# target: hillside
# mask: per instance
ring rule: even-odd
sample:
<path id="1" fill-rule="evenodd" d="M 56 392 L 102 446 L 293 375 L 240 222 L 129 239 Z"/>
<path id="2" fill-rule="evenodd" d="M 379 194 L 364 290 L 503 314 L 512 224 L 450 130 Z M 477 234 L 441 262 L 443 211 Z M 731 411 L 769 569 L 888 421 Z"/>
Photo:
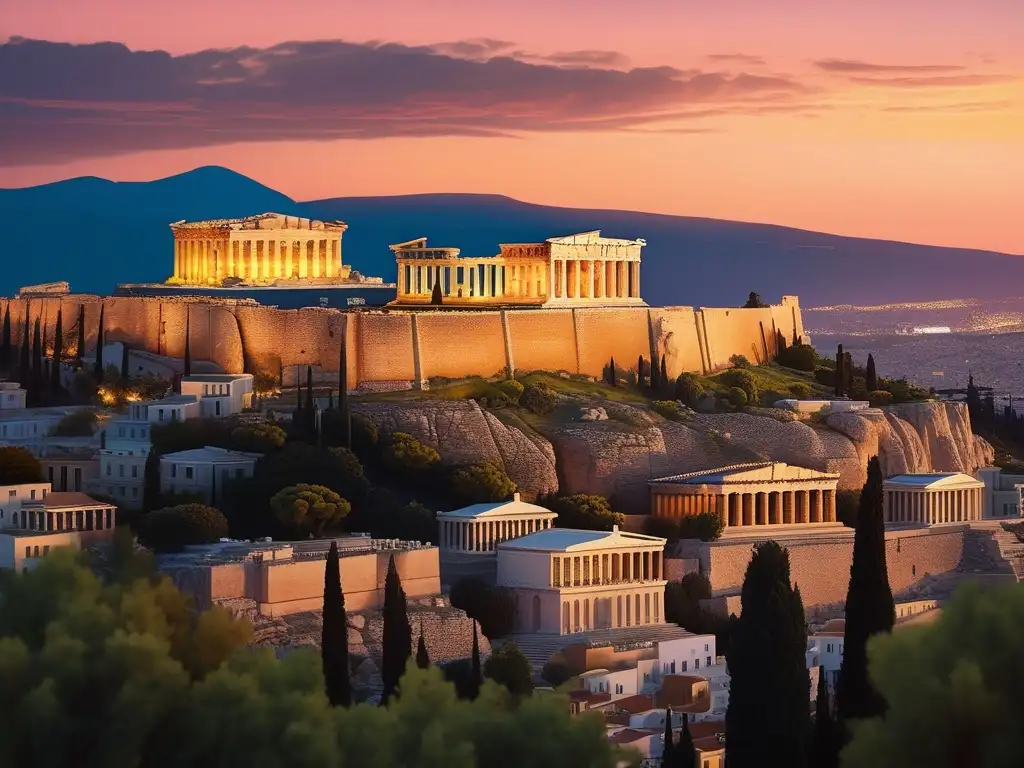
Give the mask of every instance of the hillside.
<path id="1" fill-rule="evenodd" d="M 459 246 L 465 254 L 493 254 L 499 242 L 522 242 L 599 227 L 610 236 L 647 239 L 641 290 L 649 304 L 726 306 L 740 303 L 751 289 L 774 301 L 784 293 L 801 295 L 803 306 L 843 303 L 876 304 L 960 297 L 997 298 L 1015 295 L 1024 279 L 1024 258 L 997 253 L 836 236 L 770 225 L 620 211 L 586 210 L 540 206 L 491 195 L 440 194 L 369 198 L 340 198 L 299 203 L 240 174 L 220 168 L 204 168 L 153 182 L 119 183 L 93 178 L 76 179 L 32 188 L 0 191 L 0 209 L 19 225 L 9 230 L 3 251 L 25 257 L 7 261 L 0 277 L 0 294 L 9 295 L 21 284 L 68 279 L 75 291 L 110 292 L 116 283 L 160 280 L 167 276 L 171 261 L 171 238 L 167 225 L 174 220 L 228 217 L 271 211 L 345 220 L 350 226 L 344 237 L 344 260 L 365 274 L 394 279 L 395 270 L 388 244 L 426 235 L 434 244 Z"/>

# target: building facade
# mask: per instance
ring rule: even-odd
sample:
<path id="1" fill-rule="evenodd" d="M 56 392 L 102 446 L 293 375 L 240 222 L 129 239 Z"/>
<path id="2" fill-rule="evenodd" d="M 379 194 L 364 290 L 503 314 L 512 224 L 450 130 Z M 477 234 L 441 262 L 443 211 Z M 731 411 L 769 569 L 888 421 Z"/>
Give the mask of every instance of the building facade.
<path id="1" fill-rule="evenodd" d="M 27 391 L 16 382 L 10 382 L 4 381 L 0 383 L 0 411 L 14 410 L 18 410 L 26 408 Z"/>
<path id="2" fill-rule="evenodd" d="M 190 285 L 218 285 L 227 278 L 234 278 L 248 283 L 271 284 L 278 280 L 321 280 L 325 283 L 349 279 L 351 268 L 343 265 L 341 242 L 347 225 L 339 221 L 323 221 L 272 213 L 247 217 L 191 222 L 180 221 L 170 225 L 174 240 L 174 278 Z"/>
<path id="3" fill-rule="evenodd" d="M 218 418 L 237 414 L 252 406 L 254 387 L 254 378 L 252 374 L 195 374 L 183 377 L 180 383 L 180 393 L 184 396 L 193 396 L 199 400 L 199 416 L 206 418 Z"/>
<path id="4" fill-rule="evenodd" d="M 34 483 L 0 487 L 0 568 L 20 570 L 34 565 L 53 548 L 67 546 L 77 548 L 111 538 L 116 524 L 116 509 L 113 505 L 97 501 L 81 492 L 52 492 L 48 483 Z"/>
<path id="5" fill-rule="evenodd" d="M 609 306 L 646 306 L 640 296 L 640 259 L 645 240 L 627 240 L 602 237 L 598 230 L 533 243 L 500 245 L 500 255 L 484 257 L 462 257 L 458 248 L 428 246 L 425 237 L 390 246 L 396 257 L 398 272 L 398 293 L 395 305 L 430 305 L 435 286 L 439 287 L 444 305 Z"/>
<path id="6" fill-rule="evenodd" d="M 253 476 L 255 465 L 261 454 L 228 450 L 223 448 L 208 446 L 207 447 L 170 453 L 160 457 L 160 488 L 162 493 L 193 494 L 202 498 L 204 503 L 216 505 L 229 484 L 236 479 Z"/>
<path id="7" fill-rule="evenodd" d="M 923 473 L 899 475 L 889 478 L 883 482 L 883 506 L 885 523 L 892 525 L 935 525 L 967 522 L 981 520 L 983 515 L 985 483 L 963 473 Z"/>
<path id="8" fill-rule="evenodd" d="M 1021 497 L 1024 490 L 1024 474 L 1016 474 L 1005 472 L 1000 467 L 982 467 L 977 470 L 978 479 L 984 483 L 984 502 L 982 514 L 983 519 L 1013 519 L 1021 517 L 1022 504 Z"/>
<path id="9" fill-rule="evenodd" d="M 746 534 L 758 529 L 774 526 L 836 525 L 836 491 L 840 476 L 778 462 L 761 462 L 728 466 L 720 469 L 683 474 L 649 481 L 651 497 L 651 514 L 660 517 L 682 517 L 711 512 L 721 517 L 725 533 L 737 532 Z"/>
<path id="10" fill-rule="evenodd" d="M 620 531 L 616 525 L 612 531 L 587 531 L 553 528 L 501 543 L 497 550 L 497 584 L 513 590 L 519 607 L 517 620 L 520 632 L 571 634 L 601 629 L 663 624 L 663 600 L 666 581 L 663 576 L 663 556 L 665 539 Z"/>

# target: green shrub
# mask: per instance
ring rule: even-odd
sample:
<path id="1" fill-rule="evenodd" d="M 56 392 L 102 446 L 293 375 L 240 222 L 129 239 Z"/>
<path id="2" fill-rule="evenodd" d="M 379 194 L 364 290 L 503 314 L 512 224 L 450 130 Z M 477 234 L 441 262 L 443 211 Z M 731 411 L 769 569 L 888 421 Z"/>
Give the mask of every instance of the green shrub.
<path id="1" fill-rule="evenodd" d="M 742 389 L 738 387 L 730 387 L 728 394 L 728 402 L 735 408 L 741 408 L 747 405 L 748 401 L 747 393 Z"/>
<path id="2" fill-rule="evenodd" d="M 473 464 L 455 468 L 451 474 L 451 484 L 455 496 L 466 505 L 480 503 L 502 501 L 510 498 L 517 488 L 516 483 L 510 479 L 502 467 L 490 460 L 483 460 Z"/>
<path id="3" fill-rule="evenodd" d="M 566 662 L 551 660 L 544 664 L 541 673 L 541 678 L 551 686 L 557 688 L 572 679 L 575 675 Z"/>
<path id="4" fill-rule="evenodd" d="M 558 517 L 555 522 L 558 527 L 587 530 L 601 530 L 610 531 L 614 526 L 623 523 L 623 515 L 612 510 L 609 502 L 605 497 L 594 494 L 575 494 L 567 496 L 550 496 L 542 499 L 538 499 L 538 503 L 556 513 Z"/>
<path id="5" fill-rule="evenodd" d="M 434 448 L 423 443 L 413 436 L 402 432 L 396 432 L 389 435 L 383 448 L 381 455 L 382 460 L 386 466 L 396 472 L 421 473 L 432 468 L 440 462 L 440 455 Z"/>
<path id="6" fill-rule="evenodd" d="M 319 485 L 299 484 L 281 489 L 270 499 L 270 505 L 279 519 L 288 529 L 307 534 L 320 535 L 325 531 L 337 526 L 351 511 L 351 504 L 329 488 Z"/>
<path id="7" fill-rule="evenodd" d="M 649 515 L 644 522 L 644 533 L 648 535 L 671 540 L 677 540 L 679 537 L 679 530 L 678 519 L 654 515 Z"/>
<path id="8" fill-rule="evenodd" d="M 28 450 L 19 446 L 0 446 L 0 486 L 44 482 L 44 475 L 40 461 Z"/>
<path id="9" fill-rule="evenodd" d="M 678 526 L 679 538 L 684 539 L 698 539 L 702 541 L 715 541 L 721 536 L 724 526 L 722 519 L 716 512 L 704 512 L 696 515 L 688 515 L 680 518 Z"/>
<path id="10" fill-rule="evenodd" d="M 143 545 L 158 552 L 176 552 L 191 544 L 213 543 L 228 535 L 228 523 L 225 517 L 218 509 L 201 504 L 193 503 L 160 509 L 145 515 L 140 523 L 139 540 Z"/>
<path id="11" fill-rule="evenodd" d="M 266 423 L 258 423 L 239 426 L 231 432 L 232 447 L 237 450 L 260 453 L 266 453 L 283 447 L 286 440 L 286 434 L 283 429 L 275 425 Z"/>
<path id="12" fill-rule="evenodd" d="M 750 368 L 751 364 L 748 358 L 743 355 L 735 354 L 729 357 L 729 362 L 736 368 Z"/>
<path id="13" fill-rule="evenodd" d="M 868 396 L 870 404 L 875 407 L 879 407 L 891 405 L 893 401 L 893 394 L 884 390 L 875 390 L 877 391 L 870 392 Z"/>
<path id="14" fill-rule="evenodd" d="M 798 344 L 779 351 L 775 361 L 783 367 L 806 372 L 815 372 L 819 362 L 819 356 L 812 346 L 804 344 Z"/>
<path id="15" fill-rule="evenodd" d="M 650 404 L 654 411 L 666 419 L 674 420 L 679 417 L 679 407 L 676 401 L 655 400 Z"/>
<path id="16" fill-rule="evenodd" d="M 814 369 L 814 377 L 817 382 L 825 386 L 832 387 L 835 385 L 835 371 L 831 368 L 823 366 L 819 366 Z"/>
<path id="17" fill-rule="evenodd" d="M 790 394 L 798 400 L 810 399 L 812 392 L 810 385 L 803 382 L 797 382 L 790 385 Z"/>
<path id="18" fill-rule="evenodd" d="M 698 376 L 693 373 L 681 373 L 675 383 L 675 398 L 688 406 L 694 406 L 697 402 L 704 394 L 704 389 Z"/>
<path id="19" fill-rule="evenodd" d="M 501 391 L 507 397 L 509 402 L 513 404 L 518 404 L 521 397 L 524 391 L 524 387 L 522 383 L 514 379 L 510 379 L 499 382 L 498 387 Z"/>
<path id="20" fill-rule="evenodd" d="M 725 372 L 720 376 L 720 380 L 729 388 L 738 388 L 744 391 L 747 402 L 756 403 L 759 401 L 759 392 L 756 380 L 752 373 L 748 370 L 734 368 Z"/>
<path id="21" fill-rule="evenodd" d="M 97 416 L 95 410 L 87 408 L 69 413 L 62 418 L 54 428 L 53 435 L 58 436 L 79 436 L 88 437 L 93 435 L 97 422 Z"/>
<path id="22" fill-rule="evenodd" d="M 556 397 L 547 385 L 542 383 L 530 383 L 525 386 L 519 401 L 520 405 L 533 413 L 540 415 L 550 414 L 556 407 Z"/>

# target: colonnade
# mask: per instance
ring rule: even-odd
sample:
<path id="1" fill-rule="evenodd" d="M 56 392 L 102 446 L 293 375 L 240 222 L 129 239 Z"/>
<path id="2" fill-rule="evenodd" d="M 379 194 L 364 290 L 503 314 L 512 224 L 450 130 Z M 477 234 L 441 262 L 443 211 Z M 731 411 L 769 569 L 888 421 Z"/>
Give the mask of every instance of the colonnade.
<path id="1" fill-rule="evenodd" d="M 430 298 L 435 285 L 440 284 L 442 296 L 463 299 L 475 298 L 481 299 L 504 298 L 507 294 L 507 267 L 500 260 L 492 257 L 481 259 L 467 259 L 461 258 L 456 261 L 428 261 L 412 259 L 398 259 L 397 297 L 413 297 Z"/>
<path id="2" fill-rule="evenodd" d="M 885 522 L 890 523 L 906 523 L 935 524 L 965 522 L 980 520 L 983 515 L 983 488 L 968 488 L 947 490 L 885 490 Z"/>
<path id="3" fill-rule="evenodd" d="M 663 579 L 663 552 L 654 550 L 603 553 L 578 555 L 552 555 L 550 586 L 554 588 L 563 588 L 657 581 Z"/>
<path id="4" fill-rule="evenodd" d="M 658 624 L 662 623 L 662 599 L 663 587 L 650 589 L 625 591 L 611 595 L 570 597 L 561 601 L 561 615 L 560 628 L 561 634 L 572 634 L 595 630 Z"/>
<path id="5" fill-rule="evenodd" d="M 43 532 L 52 532 L 106 530 L 114 527 L 114 509 L 93 509 L 58 511 L 34 511 L 30 509 L 22 509 L 24 529 Z M 15 528 L 18 522 L 13 521 Z"/>
<path id="6" fill-rule="evenodd" d="M 439 520 L 441 550 L 450 551 L 475 552 L 479 553 L 495 551 L 499 543 L 531 534 L 552 527 L 554 514 L 551 519 L 516 519 L 512 518 L 487 520 Z"/>
<path id="7" fill-rule="evenodd" d="M 346 278 L 350 271 L 341 264 L 341 236 L 325 237 L 318 233 L 317 237 L 283 237 L 200 239 L 175 239 L 174 276 L 188 283 L 206 284 L 211 281 L 219 282 L 228 277 L 252 280 L 269 280 L 299 278 Z"/>
<path id="8" fill-rule="evenodd" d="M 723 526 L 729 528 L 836 522 L 836 498 L 834 489 L 791 489 L 793 490 L 677 494 L 652 492 L 652 513 L 657 516 L 670 517 L 680 517 L 712 512 L 720 516 Z"/>
<path id="9" fill-rule="evenodd" d="M 559 299 L 640 299 L 640 287 L 639 283 L 640 261 L 611 260 L 553 259 L 550 262 L 550 298 Z"/>

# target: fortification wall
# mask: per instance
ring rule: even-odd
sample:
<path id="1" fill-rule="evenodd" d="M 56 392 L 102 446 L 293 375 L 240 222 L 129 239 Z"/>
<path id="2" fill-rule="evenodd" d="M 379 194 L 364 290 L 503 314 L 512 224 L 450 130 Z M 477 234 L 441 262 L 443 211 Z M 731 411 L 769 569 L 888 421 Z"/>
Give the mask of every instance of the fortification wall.
<path id="1" fill-rule="evenodd" d="M 275 374 L 292 366 L 313 365 L 319 375 L 333 379 L 337 374 L 342 332 L 348 335 L 350 386 L 389 382 L 421 382 L 432 377 L 491 376 L 505 369 L 562 371 L 600 377 L 612 356 L 621 369 L 634 370 L 638 356 L 665 358 L 668 372 L 673 377 L 684 371 L 705 372 L 729 366 L 729 357 L 740 353 L 755 362 L 774 352 L 776 329 L 788 339 L 803 333 L 798 299 L 785 296 L 782 304 L 762 309 L 600 308 L 458 312 L 369 311 L 348 313 L 332 309 L 311 308 L 286 310 L 227 300 L 187 300 L 183 298 L 141 298 L 70 295 L 63 297 L 7 300 L 12 322 L 12 338 L 18 344 L 30 306 L 29 323 L 39 316 L 52 344 L 57 308 L 63 309 L 65 349 L 74 349 L 80 306 L 85 308 L 86 348 L 94 349 L 101 306 L 104 310 L 106 341 L 123 341 L 136 349 L 179 358 L 184 354 L 187 312 L 193 360 L 211 360 L 229 372 L 260 371 Z"/>
<path id="2" fill-rule="evenodd" d="M 805 608 L 845 603 L 848 588 L 854 536 L 852 529 L 833 535 L 822 534 L 819 539 L 779 540 L 789 551 L 792 581 L 799 586 Z M 886 555 L 889 580 L 893 593 L 897 594 L 922 581 L 926 575 L 936 576 L 955 570 L 963 553 L 965 530 L 962 526 L 886 532 Z M 739 541 L 720 540 L 701 547 L 701 568 L 708 576 L 713 592 L 736 592 L 740 589 L 751 554 L 752 540 L 745 537 Z"/>

